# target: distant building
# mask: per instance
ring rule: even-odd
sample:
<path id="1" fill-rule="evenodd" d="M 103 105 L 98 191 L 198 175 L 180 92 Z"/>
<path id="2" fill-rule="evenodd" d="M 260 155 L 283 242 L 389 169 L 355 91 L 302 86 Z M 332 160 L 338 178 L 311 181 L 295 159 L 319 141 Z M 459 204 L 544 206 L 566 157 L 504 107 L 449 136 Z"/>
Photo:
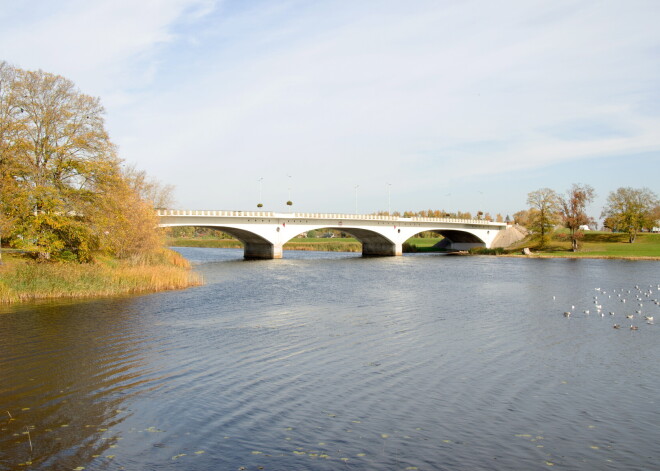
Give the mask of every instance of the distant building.
<path id="1" fill-rule="evenodd" d="M 579 230 L 588 231 L 590 230 L 590 227 L 587 225 L 581 225 L 580 227 L 579 225 Z"/>

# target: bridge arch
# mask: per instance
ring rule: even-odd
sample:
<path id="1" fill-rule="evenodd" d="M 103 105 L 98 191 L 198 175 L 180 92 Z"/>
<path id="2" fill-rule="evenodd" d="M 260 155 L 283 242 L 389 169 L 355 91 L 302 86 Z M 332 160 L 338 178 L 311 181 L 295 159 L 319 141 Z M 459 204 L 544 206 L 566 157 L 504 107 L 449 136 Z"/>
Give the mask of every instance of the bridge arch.
<path id="1" fill-rule="evenodd" d="M 440 242 L 438 248 L 444 248 L 458 250 L 462 250 L 477 247 L 485 247 L 487 242 L 477 235 L 467 230 L 443 229 L 425 229 L 427 230 L 419 231 L 410 237 L 414 237 L 423 232 L 432 232 L 441 235 L 445 239 Z"/>
<path id="2" fill-rule="evenodd" d="M 401 255 L 401 245 L 388 238 L 382 234 L 372 230 L 351 227 L 335 226 L 311 226 L 305 231 L 301 231 L 285 240 L 284 243 L 288 242 L 300 234 L 312 230 L 323 230 L 323 229 L 340 231 L 350 235 L 359 241 L 362 245 L 362 256 L 384 256 Z"/>
<path id="3" fill-rule="evenodd" d="M 266 259 L 281 258 L 281 245 L 279 248 L 273 243 L 263 236 L 255 232 L 226 225 L 211 225 L 207 224 L 203 225 L 195 224 L 171 224 L 163 227 L 203 227 L 218 230 L 227 233 L 241 242 L 244 247 L 244 259 Z"/>

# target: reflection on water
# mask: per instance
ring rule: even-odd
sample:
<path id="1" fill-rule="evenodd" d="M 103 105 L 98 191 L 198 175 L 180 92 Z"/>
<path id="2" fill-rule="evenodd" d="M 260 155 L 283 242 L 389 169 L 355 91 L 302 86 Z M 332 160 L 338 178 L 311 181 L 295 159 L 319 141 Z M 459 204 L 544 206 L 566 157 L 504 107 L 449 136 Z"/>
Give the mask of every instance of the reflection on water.
<path id="1" fill-rule="evenodd" d="M 366 259 L 351 254 L 287 252 L 282 260 L 244 262 L 238 249 L 180 249 L 205 277 L 206 286 L 154 295 L 83 302 L 45 303 L 0 309 L 0 469 L 256 469 L 536 469 L 556 466 L 566 469 L 654 469 L 658 453 L 660 409 L 656 401 L 660 375 L 657 326 L 644 323 L 642 316 L 660 315 L 658 263 L 599 260 L 533 260 L 425 255 Z"/>

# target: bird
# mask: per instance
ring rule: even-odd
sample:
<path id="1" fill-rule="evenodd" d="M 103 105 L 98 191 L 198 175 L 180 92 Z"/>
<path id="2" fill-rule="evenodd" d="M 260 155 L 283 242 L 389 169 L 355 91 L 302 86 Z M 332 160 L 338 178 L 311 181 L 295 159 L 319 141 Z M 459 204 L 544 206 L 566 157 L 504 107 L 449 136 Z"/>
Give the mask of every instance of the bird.
<path id="1" fill-rule="evenodd" d="M 631 325 L 630 328 L 630 330 L 638 330 L 638 326 Z"/>
<path id="2" fill-rule="evenodd" d="M 567 311 L 563 313 L 564 317 L 570 317 L 571 313 L 572 312 Z"/>
<path id="3" fill-rule="evenodd" d="M 618 324 L 614 324 L 613 327 L 615 329 L 619 329 L 620 327 L 620 325 Z"/>
<path id="4" fill-rule="evenodd" d="M 631 319 L 633 318 L 633 314 L 628 314 L 627 313 L 626 318 Z"/>
<path id="5" fill-rule="evenodd" d="M 654 317 L 652 316 L 645 316 L 645 320 L 649 321 L 653 321 L 654 319 Z"/>

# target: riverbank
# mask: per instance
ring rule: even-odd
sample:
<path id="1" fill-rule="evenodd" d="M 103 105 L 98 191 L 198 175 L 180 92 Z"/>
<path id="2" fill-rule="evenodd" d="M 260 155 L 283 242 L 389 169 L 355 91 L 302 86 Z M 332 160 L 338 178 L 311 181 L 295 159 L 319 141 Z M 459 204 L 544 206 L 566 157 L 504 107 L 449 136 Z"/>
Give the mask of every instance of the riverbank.
<path id="1" fill-rule="evenodd" d="M 185 288 L 202 284 L 202 277 L 191 270 L 189 262 L 176 252 L 169 250 L 163 250 L 140 263 L 107 259 L 91 264 L 65 263 L 37 263 L 18 255 L 3 255 L 3 263 L 0 267 L 0 303 L 10 303 L 44 299 L 67 298 L 86 298 L 152 292 Z"/>
<path id="2" fill-rule="evenodd" d="M 286 243 L 283 247 L 284 250 L 313 251 L 346 252 L 362 252 L 362 246 L 360 242 L 353 238 L 295 238 Z M 243 246 L 240 241 L 233 239 L 203 238 L 168 238 L 166 244 L 171 247 L 190 247 L 213 248 L 242 248 Z M 412 238 L 407 241 L 403 248 L 405 252 L 434 252 L 443 251 L 434 248 L 435 245 L 443 239 L 441 238 Z"/>
<path id="3" fill-rule="evenodd" d="M 660 260 L 660 234 L 652 234 L 648 233 L 638 234 L 636 241 L 632 244 L 628 242 L 628 235 L 623 233 L 615 233 L 594 231 L 585 233 L 583 238 L 580 242 L 580 249 L 577 253 L 570 250 L 570 242 L 563 230 L 553 235 L 546 247 L 540 248 L 538 238 L 528 237 L 498 255 L 506 256 L 540 258 L 584 258 L 607 259 L 646 260 Z M 531 251 L 531 255 L 522 255 L 522 249 L 527 248 Z"/>
<path id="4" fill-rule="evenodd" d="M 469 252 L 473 255 L 492 255 L 514 257 L 543 258 L 587 258 L 641 260 L 660 260 L 660 234 L 639 234 L 635 243 L 629 244 L 627 234 L 592 231 L 585 234 L 580 244 L 580 252 L 570 251 L 570 242 L 567 238 L 566 231 L 561 230 L 554 234 L 547 246 L 541 249 L 537 237 L 531 236 L 505 249 L 474 249 Z M 361 244 L 355 238 L 295 238 L 283 246 L 285 250 L 352 252 L 361 252 Z M 242 244 L 234 239 L 200 238 L 171 238 L 166 241 L 168 246 L 219 248 L 242 248 Z M 403 251 L 407 253 L 444 252 L 436 246 L 443 238 L 411 238 L 404 244 Z M 530 249 L 531 255 L 522 255 L 523 248 Z"/>

